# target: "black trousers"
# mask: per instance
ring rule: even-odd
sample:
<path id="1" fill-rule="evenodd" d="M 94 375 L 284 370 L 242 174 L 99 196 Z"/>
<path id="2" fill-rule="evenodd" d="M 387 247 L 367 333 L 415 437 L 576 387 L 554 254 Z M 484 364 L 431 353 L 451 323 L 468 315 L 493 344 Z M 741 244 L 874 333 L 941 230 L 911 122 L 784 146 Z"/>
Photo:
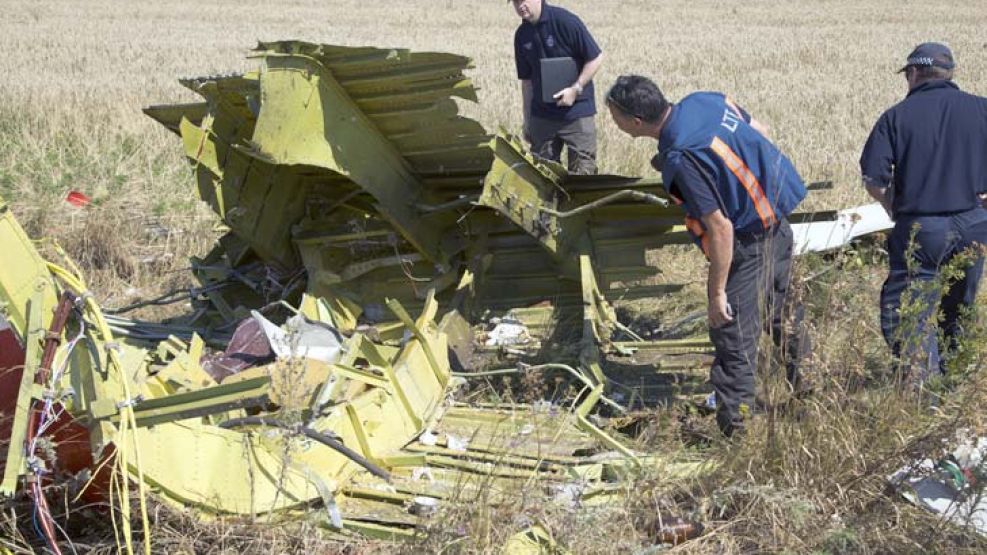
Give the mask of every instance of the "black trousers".
<path id="1" fill-rule="evenodd" d="M 787 301 L 791 274 L 793 242 L 791 228 L 786 220 L 771 229 L 761 232 L 735 235 L 733 257 L 726 286 L 726 295 L 734 313 L 733 320 L 720 328 L 710 329 L 709 336 L 715 347 L 715 359 L 710 371 L 710 378 L 716 395 L 717 423 L 725 435 L 729 436 L 744 426 L 744 419 L 754 409 L 758 345 L 762 330 L 767 330 L 784 357 L 788 379 L 794 390 L 798 388 L 800 362 L 809 353 L 811 346 L 802 324 L 803 308 Z"/>

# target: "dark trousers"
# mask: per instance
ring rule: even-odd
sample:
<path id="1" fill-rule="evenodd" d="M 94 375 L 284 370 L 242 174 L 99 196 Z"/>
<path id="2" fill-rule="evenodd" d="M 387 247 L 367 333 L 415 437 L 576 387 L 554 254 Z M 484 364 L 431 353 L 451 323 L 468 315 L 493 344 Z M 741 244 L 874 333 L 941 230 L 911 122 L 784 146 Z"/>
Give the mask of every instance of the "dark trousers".
<path id="1" fill-rule="evenodd" d="M 808 353 L 811 347 L 802 323 L 803 308 L 787 301 L 791 272 L 793 240 L 792 231 L 786 220 L 769 231 L 735 235 L 733 257 L 726 286 L 726 295 L 734 314 L 731 322 L 718 328 L 710 328 L 709 335 L 715 347 L 715 358 L 710 371 L 710 378 L 716 395 L 717 423 L 725 435 L 729 436 L 744 426 L 744 417 L 754 409 L 758 345 L 762 330 L 766 328 L 785 359 L 787 377 L 793 388 L 798 388 L 800 362 Z"/>
<path id="2" fill-rule="evenodd" d="M 596 144 L 597 140 L 594 115 L 570 121 L 557 121 L 532 116 L 529 122 L 529 131 L 533 153 L 540 157 L 560 162 L 563 148 L 568 148 L 568 172 L 574 174 L 597 174 L 596 156 L 597 152 Z"/>
<path id="3" fill-rule="evenodd" d="M 940 216 L 898 216 L 888 242 L 890 270 L 881 292 L 881 323 L 883 335 L 891 348 L 901 371 L 914 373 L 911 378 L 918 382 L 945 371 L 945 361 L 961 336 L 961 312 L 974 304 L 983 266 L 983 257 L 974 258 L 971 264 L 963 269 L 959 279 L 945 287 L 933 283 L 940 276 L 940 269 L 960 253 L 977 243 L 987 245 L 987 210 L 977 208 L 963 213 Z M 936 326 L 930 322 L 938 304 L 942 317 L 940 327 L 945 341 L 940 349 Z M 900 311 L 904 299 L 915 307 L 914 318 L 903 324 Z M 913 232 L 915 245 L 909 250 Z"/>

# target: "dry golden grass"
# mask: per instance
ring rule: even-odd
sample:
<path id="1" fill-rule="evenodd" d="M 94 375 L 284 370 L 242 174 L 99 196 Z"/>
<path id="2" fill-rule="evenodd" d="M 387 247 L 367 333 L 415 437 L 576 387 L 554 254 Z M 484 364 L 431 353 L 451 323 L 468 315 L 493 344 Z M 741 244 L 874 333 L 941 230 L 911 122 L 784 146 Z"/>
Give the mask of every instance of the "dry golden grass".
<path id="1" fill-rule="evenodd" d="M 177 77 L 251 68 L 244 56 L 255 41 L 287 38 L 355 45 L 371 44 L 457 52 L 472 56 L 478 68 L 472 73 L 481 90 L 479 106 L 469 109 L 491 130 L 500 124 L 516 130 L 520 122 L 518 85 L 514 76 L 511 38 L 518 21 L 510 6 L 498 1 L 443 1 L 365 2 L 354 0 L 267 2 L 259 0 L 205 2 L 31 1 L 6 0 L 0 28 L 0 46 L 5 54 L 0 92 L 6 140 L 27 149 L 43 149 L 70 137 L 79 156 L 105 169 L 88 176 L 65 176 L 73 160 L 45 158 L 47 168 L 34 168 L 65 186 L 68 181 L 95 194 L 117 194 L 114 170 L 123 170 L 126 189 L 154 196 L 191 194 L 175 168 L 179 153 L 175 140 L 138 111 L 143 105 L 192 98 L 176 81 Z M 808 2 L 765 0 L 731 4 L 700 1 L 569 1 L 560 4 L 582 16 L 608 56 L 597 81 L 600 96 L 619 73 L 636 72 L 654 77 L 672 99 L 697 89 L 726 91 L 771 126 L 775 137 L 808 179 L 836 178 L 839 188 L 833 196 L 836 204 L 858 199 L 856 161 L 866 133 L 880 112 L 904 94 L 904 80 L 893 72 L 913 45 L 924 40 L 944 40 L 952 45 L 959 61 L 958 82 L 969 90 L 987 93 L 987 45 L 983 33 L 987 12 L 975 2 L 934 2 L 915 5 L 898 2 L 835 0 Z M 614 172 L 645 173 L 652 145 L 643 139 L 632 145 L 605 117 L 600 117 L 602 168 Z M 41 185 L 11 169 L 10 144 L 3 146 L 4 186 L 26 195 Z M 137 142 L 130 151 L 119 146 L 125 138 Z"/>
<path id="2" fill-rule="evenodd" d="M 481 103 L 464 108 L 489 128 L 520 128 L 519 90 L 513 70 L 511 38 L 518 20 L 503 0 L 407 0 L 399 2 L 344 0 L 268 1 L 4 0 L 0 29 L 0 72 L 0 191 L 32 234 L 56 237 L 80 262 L 109 306 L 188 282 L 185 257 L 206 252 L 215 236 L 213 217 L 198 204 L 178 140 L 139 111 L 145 105 L 194 99 L 176 78 L 252 68 L 245 56 L 257 40 L 296 39 L 340 44 L 392 46 L 463 53 L 473 58 Z M 757 422 L 748 438 L 736 445 L 714 442 L 705 453 L 725 464 L 710 480 L 668 488 L 659 476 L 642 479 L 628 504 L 606 512 L 560 515 L 539 507 L 524 507 L 549 520 L 564 544 L 577 553 L 630 551 L 646 542 L 634 525 L 658 508 L 689 512 L 711 526 L 704 539 L 679 548 L 679 552 L 902 552 L 976 550 L 984 545 L 883 494 L 884 474 L 910 457 L 917 444 L 959 423 L 983 430 L 979 415 L 987 385 L 974 383 L 939 413 L 930 414 L 898 387 L 864 388 L 885 366 L 885 350 L 876 330 L 876 293 L 883 263 L 879 254 L 847 254 L 836 272 L 806 290 L 817 341 L 819 396 L 798 415 L 771 415 Z M 959 60 L 957 82 L 966 90 L 987 95 L 987 12 L 979 2 L 846 0 L 725 2 L 670 0 L 572 0 L 559 3 L 582 16 L 608 56 L 597 81 L 599 96 L 620 73 L 635 72 L 654 77 L 673 100 L 697 89 L 726 91 L 766 124 L 808 180 L 834 179 L 836 190 L 812 195 L 809 208 L 838 208 L 865 201 L 857 179 L 857 159 L 866 134 L 881 112 L 905 94 L 905 80 L 894 72 L 913 45 L 926 40 L 947 41 Z M 163 552 L 283 552 L 330 547 L 285 535 L 279 539 L 221 523 L 216 530 L 183 519 L 158 521 L 164 531 L 155 544 Z M 497 552 L 501 541 L 518 527 L 511 513 L 482 511 L 452 516 L 449 524 L 486 532 L 464 539 L 440 525 L 410 551 Z M 607 172 L 648 175 L 653 142 L 626 138 L 603 116 L 599 117 L 601 168 Z M 669 452 L 686 449 L 681 438 L 710 424 L 673 411 L 656 413 L 651 448 Z M 95 207 L 80 212 L 61 201 L 71 188 L 96 198 Z M 697 268 L 679 263 L 671 280 L 695 279 Z M 808 274 L 834 262 L 803 262 Z M 374 551 L 374 546 L 355 546 L 351 552 Z"/>

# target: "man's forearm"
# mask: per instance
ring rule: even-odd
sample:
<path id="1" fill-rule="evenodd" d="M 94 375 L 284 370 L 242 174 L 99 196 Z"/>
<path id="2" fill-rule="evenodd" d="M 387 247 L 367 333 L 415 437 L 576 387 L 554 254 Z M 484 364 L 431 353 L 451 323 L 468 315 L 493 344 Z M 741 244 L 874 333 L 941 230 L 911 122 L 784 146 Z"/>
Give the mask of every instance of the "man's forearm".
<path id="1" fill-rule="evenodd" d="M 724 219 L 724 222 L 719 222 L 713 225 L 707 225 L 707 232 L 709 239 L 707 245 L 707 255 L 709 259 L 709 273 L 707 283 L 708 298 L 712 299 L 720 295 L 724 295 L 733 255 L 734 235 L 732 225 L 729 221 Z"/>
<path id="2" fill-rule="evenodd" d="M 708 215 L 703 217 L 707 239 L 706 250 L 710 263 L 707 284 L 708 301 L 707 314 L 710 327 L 715 329 L 725 325 L 732 321 L 734 316 L 729 304 L 726 292 L 726 288 L 733 255 L 733 247 L 734 233 L 732 223 L 718 210 Z"/>
<path id="3" fill-rule="evenodd" d="M 553 95 L 557 102 L 558 106 L 565 107 L 572 106 L 577 100 L 579 96 L 583 92 L 584 88 L 592 79 L 601 66 L 603 57 L 602 53 L 594 59 L 585 64 L 576 80 L 569 86 L 557 92 Z"/>
<path id="4" fill-rule="evenodd" d="M 584 65 L 574 85 L 577 85 L 580 91 L 592 80 L 601 67 L 603 59 L 603 55 L 602 53 L 592 60 L 591 60 Z"/>

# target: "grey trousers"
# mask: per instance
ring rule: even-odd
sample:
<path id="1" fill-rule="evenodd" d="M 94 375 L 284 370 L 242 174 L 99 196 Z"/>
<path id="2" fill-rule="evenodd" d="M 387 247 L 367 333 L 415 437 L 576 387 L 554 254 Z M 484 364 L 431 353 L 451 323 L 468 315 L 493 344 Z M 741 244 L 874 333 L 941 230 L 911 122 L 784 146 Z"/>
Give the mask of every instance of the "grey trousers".
<path id="1" fill-rule="evenodd" d="M 769 332 L 776 347 L 780 348 L 785 362 L 788 381 L 795 391 L 799 389 L 799 363 L 810 353 L 811 345 L 803 324 L 803 308 L 787 299 L 791 272 L 793 241 L 792 230 L 786 220 L 771 230 L 750 234 L 736 234 L 732 261 L 726 285 L 727 299 L 733 309 L 733 320 L 720 328 L 710 329 L 709 334 L 715 349 L 715 358 L 710 371 L 710 380 L 716 393 L 717 423 L 727 437 L 744 428 L 744 419 L 754 410 L 758 343 L 763 329 Z"/>
<path id="2" fill-rule="evenodd" d="M 567 161 L 568 172 L 575 174 L 597 174 L 596 153 L 596 129 L 594 115 L 571 121 L 558 121 L 531 116 L 529 123 L 529 133 L 532 145 L 532 152 L 540 157 L 560 162 L 563 148 L 568 149 Z"/>

